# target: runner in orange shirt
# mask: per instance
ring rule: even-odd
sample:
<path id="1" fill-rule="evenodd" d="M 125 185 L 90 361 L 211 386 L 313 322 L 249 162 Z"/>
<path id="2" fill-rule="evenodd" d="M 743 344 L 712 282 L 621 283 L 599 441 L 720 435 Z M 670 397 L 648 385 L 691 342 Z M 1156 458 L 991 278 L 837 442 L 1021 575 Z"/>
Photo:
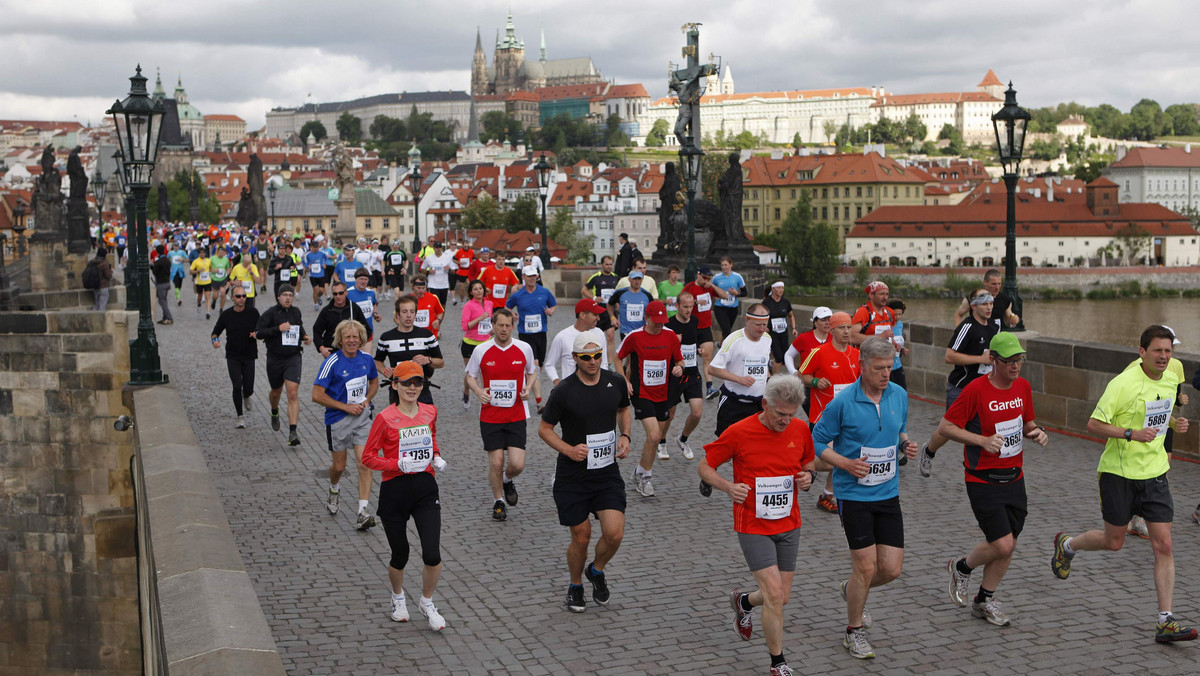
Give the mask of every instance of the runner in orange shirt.
<path id="1" fill-rule="evenodd" d="M 830 340 L 809 354 L 802 364 L 797 374 L 808 388 L 811 396 L 810 427 L 815 426 L 825 408 L 840 392 L 858 379 L 860 372 L 858 349 L 850 345 L 853 334 L 852 320 L 848 313 L 836 312 L 830 319 Z M 827 480 L 823 493 L 818 500 L 818 506 L 828 512 L 837 513 L 837 505 L 832 488 L 832 472 Z"/>
<path id="2" fill-rule="evenodd" d="M 503 255 L 497 251 L 494 255 L 494 265 L 483 270 L 478 277 L 484 284 L 486 292 L 485 297 L 491 300 L 495 308 L 503 307 L 510 293 L 520 282 L 514 271 L 505 265 Z"/>

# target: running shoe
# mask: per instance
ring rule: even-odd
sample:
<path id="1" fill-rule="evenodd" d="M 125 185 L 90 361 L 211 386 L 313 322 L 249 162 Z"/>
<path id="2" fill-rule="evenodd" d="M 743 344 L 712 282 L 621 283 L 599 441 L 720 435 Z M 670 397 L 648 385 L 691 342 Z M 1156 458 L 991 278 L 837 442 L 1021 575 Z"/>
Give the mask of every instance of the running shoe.
<path id="1" fill-rule="evenodd" d="M 567 599 L 566 604 L 569 611 L 575 613 L 583 613 L 586 609 L 586 603 L 584 599 L 583 589 L 582 585 L 577 586 L 573 585 L 569 585 L 567 595 Z"/>
<path id="2" fill-rule="evenodd" d="M 592 565 L 590 562 L 585 568 L 584 572 L 586 579 L 593 585 L 593 598 L 596 603 L 602 606 L 607 606 L 610 598 L 610 593 L 606 581 L 606 576 L 603 570 L 592 574 Z"/>
<path id="3" fill-rule="evenodd" d="M 1159 643 L 1163 643 L 1195 640 L 1198 635 L 1197 629 L 1183 625 L 1172 617 L 1166 623 L 1156 623 L 1155 641 Z"/>
<path id="4" fill-rule="evenodd" d="M 838 513 L 838 508 L 836 498 L 831 494 L 823 492 L 817 502 L 817 506 L 824 511 L 832 513 Z"/>
<path id="5" fill-rule="evenodd" d="M 694 459 L 694 453 L 687 443 L 683 441 L 681 437 L 677 437 L 676 442 L 684 458 L 688 460 Z"/>
<path id="6" fill-rule="evenodd" d="M 336 514 L 339 508 L 339 499 L 340 489 L 329 488 L 326 504 L 328 510 L 331 515 Z"/>
<path id="7" fill-rule="evenodd" d="M 638 493 L 645 497 L 649 497 L 654 495 L 654 490 L 652 484 L 651 477 L 640 474 L 635 471 L 634 476 L 635 488 Z"/>
<path id="8" fill-rule="evenodd" d="M 356 530 L 365 532 L 366 530 L 375 526 L 376 525 L 376 521 L 375 517 L 365 510 L 358 512 L 356 524 Z"/>
<path id="9" fill-rule="evenodd" d="M 772 666 L 770 672 L 771 676 L 794 676 L 794 672 L 786 662 Z"/>
<path id="10" fill-rule="evenodd" d="M 988 599 L 985 603 L 972 602 L 971 607 L 971 613 L 973 617 L 984 619 L 990 623 L 997 626 L 1009 626 L 1011 623 L 1007 615 L 1001 610 L 998 602 L 993 599 Z"/>
<path id="11" fill-rule="evenodd" d="M 242 429 L 247 428 L 245 423 L 242 415 L 237 415 L 235 422 L 235 428 Z"/>
<path id="12" fill-rule="evenodd" d="M 735 630 L 742 640 L 750 640 L 753 632 L 753 626 L 751 612 L 743 609 L 741 602 L 741 593 L 739 589 L 734 589 L 731 594 L 730 598 L 731 606 L 735 613 Z"/>
<path id="13" fill-rule="evenodd" d="M 300 439 L 297 432 L 293 430 L 289 432 L 288 445 L 293 447 L 300 446 Z"/>
<path id="14" fill-rule="evenodd" d="M 1071 561 L 1072 557 L 1066 553 L 1064 545 L 1069 538 L 1065 532 L 1059 532 L 1054 539 L 1054 552 L 1052 556 L 1051 565 L 1053 573 L 1060 579 L 1067 579 L 1070 573 Z"/>
<path id="15" fill-rule="evenodd" d="M 419 606 L 422 613 L 427 619 L 430 628 L 435 631 L 440 631 L 445 628 L 446 624 L 445 620 L 438 611 L 436 607 L 431 603 L 426 604 L 422 602 Z"/>
<path id="16" fill-rule="evenodd" d="M 314 303 L 314 312 L 315 312 L 319 313 L 320 307 L 319 303 Z"/>
<path id="17" fill-rule="evenodd" d="M 715 399 L 719 394 L 719 390 L 709 385 L 706 390 L 705 399 L 710 400 Z"/>
<path id="18" fill-rule="evenodd" d="M 505 521 L 507 518 L 507 511 L 504 502 L 501 500 L 496 500 L 492 509 L 492 518 L 496 521 Z"/>
<path id="19" fill-rule="evenodd" d="M 934 457 L 930 452 L 928 444 L 925 444 L 922 448 L 919 457 L 919 472 L 924 477 L 930 477 L 932 473 L 932 469 Z"/>
<path id="20" fill-rule="evenodd" d="M 393 595 L 391 601 L 392 610 L 389 616 L 393 621 L 400 622 L 408 622 L 409 618 L 409 612 L 407 609 L 405 597 L 397 597 Z"/>
<path id="21" fill-rule="evenodd" d="M 270 418 L 271 426 L 272 430 L 277 432 L 281 430 L 280 423 L 280 417 L 278 411 L 271 411 Z"/>
<path id="22" fill-rule="evenodd" d="M 177 299 L 177 306 L 181 306 L 182 305 L 182 301 L 181 299 Z"/>
<path id="23" fill-rule="evenodd" d="M 843 641 L 843 645 L 848 651 L 850 655 L 858 659 L 868 659 L 876 657 L 873 649 L 868 640 L 865 627 L 859 627 L 853 629 L 845 634 Z"/>
<path id="24" fill-rule="evenodd" d="M 252 403 L 250 397 L 243 397 L 243 407 L 245 412 L 250 412 L 252 409 Z"/>
<path id="25" fill-rule="evenodd" d="M 863 611 L 861 616 L 862 628 L 869 629 L 873 626 L 873 618 L 871 614 L 864 604 Z M 849 580 L 841 582 L 840 589 L 841 595 L 844 601 L 846 600 L 846 591 Z"/>
<path id="26" fill-rule="evenodd" d="M 950 574 L 950 578 L 947 589 L 949 597 L 956 606 L 961 607 L 966 607 L 968 603 L 969 591 L 970 574 L 964 575 L 959 572 L 956 566 L 958 559 L 952 559 L 947 563 L 947 568 Z"/>
<path id="27" fill-rule="evenodd" d="M 1148 529 L 1144 518 L 1138 515 L 1134 515 L 1128 525 L 1128 532 L 1144 539 L 1149 539 Z"/>
<path id="28" fill-rule="evenodd" d="M 702 480 L 701 479 L 699 486 L 699 492 L 703 497 L 707 497 L 711 496 L 713 489 L 712 485 Z"/>
<path id="29" fill-rule="evenodd" d="M 664 440 L 659 442 L 657 446 L 657 451 L 656 458 L 660 460 L 669 460 L 671 456 L 668 451 Z"/>
<path id="30" fill-rule="evenodd" d="M 468 394 L 464 394 L 462 398 L 462 407 L 464 411 L 470 411 L 470 399 Z"/>
<path id="31" fill-rule="evenodd" d="M 166 319 L 162 321 L 162 324 L 167 325 L 173 325 L 173 320 L 171 319 Z"/>
<path id="32" fill-rule="evenodd" d="M 512 480 L 503 483 L 503 493 L 505 501 L 510 506 L 516 506 L 519 498 L 517 490 L 513 481 Z"/>
<path id="33" fill-rule="evenodd" d="M 205 319 L 208 320 L 211 318 L 210 314 L 209 312 L 205 312 Z"/>

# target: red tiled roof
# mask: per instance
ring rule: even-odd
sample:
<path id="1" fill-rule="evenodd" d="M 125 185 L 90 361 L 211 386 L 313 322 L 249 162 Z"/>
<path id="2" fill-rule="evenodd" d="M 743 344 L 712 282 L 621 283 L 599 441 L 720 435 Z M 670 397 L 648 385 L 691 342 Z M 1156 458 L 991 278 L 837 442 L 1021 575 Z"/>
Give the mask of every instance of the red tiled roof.
<path id="1" fill-rule="evenodd" d="M 536 243 L 540 244 L 540 233 L 525 231 L 510 233 L 504 230 L 484 230 L 480 231 L 470 231 L 475 234 L 474 248 L 478 250 L 483 247 L 487 247 L 494 252 L 498 252 L 506 256 L 523 255 L 528 247 Z M 547 247 L 552 255 L 561 258 L 566 256 L 566 249 L 551 239 L 547 239 Z"/>
<path id="2" fill-rule="evenodd" d="M 1002 100 L 983 92 L 947 92 L 945 93 L 928 93 L 901 95 L 891 95 L 880 97 L 871 107 L 900 106 L 937 103 L 956 103 L 968 101 L 1003 103 Z"/>
<path id="3" fill-rule="evenodd" d="M 541 102 L 556 100 L 589 98 L 603 94 L 610 85 L 604 82 L 598 83 L 544 87 L 534 90 Z"/>
<path id="4" fill-rule="evenodd" d="M 236 115 L 228 114 L 208 114 L 203 116 L 204 120 L 222 121 L 245 122 L 243 119 Z"/>
<path id="5" fill-rule="evenodd" d="M 539 101 L 539 97 L 536 93 L 527 91 L 513 91 L 503 98 L 507 101 Z"/>
<path id="6" fill-rule="evenodd" d="M 1083 180 L 1068 178 L 1053 178 L 1053 183 L 1047 177 L 1020 178 L 1017 187 L 1018 191 L 1016 197 L 1019 203 L 1038 201 L 1046 202 L 1049 195 L 1052 191 L 1055 203 L 1074 202 L 1084 203 L 1086 199 Z M 967 205 L 978 202 L 988 203 L 994 201 L 1002 203 L 1006 200 L 1006 189 L 1003 183 L 998 180 L 989 179 L 976 185 L 964 198 L 960 204 Z M 1034 197 L 1035 191 L 1039 191 L 1040 197 Z"/>
<path id="7" fill-rule="evenodd" d="M 1087 184 L 1087 187 L 1108 187 L 1115 188 L 1119 187 L 1118 184 L 1102 175 Z"/>
<path id="8" fill-rule="evenodd" d="M 555 184 L 553 193 L 550 198 L 547 206 L 556 207 L 575 207 L 575 198 L 580 197 L 586 198 L 591 192 L 591 183 L 587 181 L 570 179 L 565 181 L 561 181 Z"/>
<path id="9" fill-rule="evenodd" d="M 1183 147 L 1171 146 L 1169 147 L 1136 147 L 1129 149 L 1124 157 L 1110 164 L 1109 167 L 1183 167 L 1200 168 L 1200 152 L 1189 152 Z"/>
<path id="10" fill-rule="evenodd" d="M 1003 82 L 998 77 L 990 67 L 985 76 L 978 86 L 982 87 L 985 86 L 999 85 L 1003 86 Z"/>
<path id="11" fill-rule="evenodd" d="M 648 98 L 649 94 L 641 83 L 635 84 L 613 85 L 607 90 L 606 98 Z"/>

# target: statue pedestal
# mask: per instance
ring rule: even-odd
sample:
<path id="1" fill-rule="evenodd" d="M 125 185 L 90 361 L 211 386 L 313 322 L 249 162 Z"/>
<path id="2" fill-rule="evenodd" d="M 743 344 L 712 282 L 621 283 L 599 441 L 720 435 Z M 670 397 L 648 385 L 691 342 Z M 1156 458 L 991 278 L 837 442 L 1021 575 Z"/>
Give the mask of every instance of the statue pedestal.
<path id="1" fill-rule="evenodd" d="M 89 219 L 86 199 L 73 197 L 67 199 L 67 250 L 73 254 L 88 254 L 91 250 L 89 230 Z"/>
<path id="2" fill-rule="evenodd" d="M 87 254 L 72 254 L 68 252 L 66 240 L 56 235 L 38 232 L 28 238 L 31 292 L 48 292 L 63 291 L 81 288 L 80 274 L 87 261 Z"/>
<path id="3" fill-rule="evenodd" d="M 337 209 L 337 223 L 333 233 L 335 238 L 347 243 L 355 241 L 357 236 L 355 200 L 352 193 L 350 196 L 340 196 L 335 202 Z"/>

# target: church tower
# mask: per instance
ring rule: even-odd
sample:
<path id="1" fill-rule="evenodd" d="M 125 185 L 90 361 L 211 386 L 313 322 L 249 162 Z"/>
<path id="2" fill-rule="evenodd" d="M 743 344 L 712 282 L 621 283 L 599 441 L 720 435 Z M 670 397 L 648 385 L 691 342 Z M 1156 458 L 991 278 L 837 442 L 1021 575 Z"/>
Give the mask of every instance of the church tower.
<path id="1" fill-rule="evenodd" d="M 477 26 L 477 37 L 472 66 L 471 92 L 472 96 L 486 95 L 491 93 L 487 75 L 486 56 L 482 46 L 480 33 Z"/>
<path id="2" fill-rule="evenodd" d="M 504 37 L 498 42 L 494 58 L 495 79 L 494 84 L 494 94 L 507 94 L 515 90 L 521 89 L 519 81 L 521 70 L 524 63 L 524 42 L 517 39 L 510 9 L 507 19 Z"/>

